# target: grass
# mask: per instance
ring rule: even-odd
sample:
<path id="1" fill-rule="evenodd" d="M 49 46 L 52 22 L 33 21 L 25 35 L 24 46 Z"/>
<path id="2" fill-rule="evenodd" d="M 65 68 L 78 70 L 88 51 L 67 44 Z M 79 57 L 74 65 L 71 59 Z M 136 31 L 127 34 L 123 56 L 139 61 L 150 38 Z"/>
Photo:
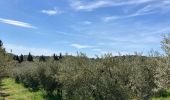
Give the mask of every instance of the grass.
<path id="1" fill-rule="evenodd" d="M 165 97 L 162 97 L 158 98 L 153 98 L 150 100 L 170 100 L 170 97 L 167 97 L 163 98 Z"/>
<path id="2" fill-rule="evenodd" d="M 5 78 L 7 79 L 3 79 L 1 83 L 0 94 L 0 100 L 41 100 L 45 99 L 43 97 L 44 93 L 41 91 L 33 92 L 23 86 L 23 85 L 15 83 L 15 81 L 14 80 L 10 78 Z"/>
<path id="3" fill-rule="evenodd" d="M 164 96 L 158 97 L 154 97 L 150 100 L 170 100 L 170 89 L 169 89 L 165 92 Z"/>

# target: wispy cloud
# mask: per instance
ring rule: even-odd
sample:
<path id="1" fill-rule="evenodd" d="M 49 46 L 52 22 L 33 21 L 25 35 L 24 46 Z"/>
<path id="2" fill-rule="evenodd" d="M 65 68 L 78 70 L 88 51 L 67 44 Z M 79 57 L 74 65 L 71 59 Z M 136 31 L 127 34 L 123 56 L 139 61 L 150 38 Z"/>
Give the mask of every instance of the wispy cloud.
<path id="1" fill-rule="evenodd" d="M 76 10 L 93 11 L 92 10 L 105 7 L 118 6 L 126 5 L 139 4 L 147 3 L 155 0 L 126 0 L 128 1 L 118 0 L 117 1 L 115 0 L 116 1 L 110 0 L 101 0 L 97 1 L 97 0 L 96 1 L 88 2 L 83 2 L 79 0 L 73 0 L 71 3 L 71 7 Z"/>
<path id="2" fill-rule="evenodd" d="M 46 15 L 53 16 L 51 15 L 61 14 L 63 12 L 55 8 L 53 9 L 42 10 L 41 13 L 48 14 Z"/>
<path id="3" fill-rule="evenodd" d="M 127 18 L 139 16 L 151 14 L 155 13 L 153 12 L 144 13 L 140 13 L 136 12 L 138 13 L 128 14 L 130 15 L 117 16 L 109 16 L 102 18 L 105 22 L 108 22 L 112 20 L 115 20 Z"/>
<path id="4" fill-rule="evenodd" d="M 112 20 L 122 19 L 127 18 L 139 16 L 152 14 L 158 12 L 156 11 L 152 8 L 150 7 L 152 6 L 148 5 L 143 8 L 138 10 L 134 13 L 120 16 L 109 16 L 102 18 L 105 22 L 108 22 Z"/>
<path id="5" fill-rule="evenodd" d="M 12 25 L 26 28 L 31 28 L 35 29 L 38 28 L 34 26 L 29 23 L 24 22 L 15 20 L 8 19 L 2 18 L 0 18 L 0 23 L 3 23 Z"/>
<path id="6" fill-rule="evenodd" d="M 170 4 L 170 1 L 168 0 L 164 0 L 163 3 L 166 4 Z"/>
<path id="7" fill-rule="evenodd" d="M 155 1 L 155 2 L 147 4 L 147 5 L 142 8 L 138 10 L 134 13 L 129 14 L 120 16 L 108 16 L 103 18 L 103 20 L 107 22 L 113 20 L 121 19 L 133 17 L 145 15 L 156 13 L 170 12 L 170 2 L 165 0 L 159 1 L 159 2 L 156 0 Z M 143 2 L 146 1 L 145 2 L 150 0 L 144 0 L 143 1 Z M 142 3 L 142 1 L 142 0 L 140 2 L 137 3 Z"/>
<path id="8" fill-rule="evenodd" d="M 75 44 L 73 44 L 69 45 L 78 49 L 84 49 L 89 48 L 93 48 L 95 46 L 87 45 Z"/>
<path id="9" fill-rule="evenodd" d="M 126 18 L 126 16 L 108 16 L 101 19 L 106 22 L 108 22 L 114 20 L 116 20 L 122 18 Z"/>
<path id="10" fill-rule="evenodd" d="M 107 1 L 100 1 L 94 2 L 86 3 L 79 1 L 74 2 L 76 1 L 72 2 L 71 7 L 72 7 L 76 10 L 85 10 L 90 11 L 97 8 L 103 7 L 109 5 L 109 2 Z"/>

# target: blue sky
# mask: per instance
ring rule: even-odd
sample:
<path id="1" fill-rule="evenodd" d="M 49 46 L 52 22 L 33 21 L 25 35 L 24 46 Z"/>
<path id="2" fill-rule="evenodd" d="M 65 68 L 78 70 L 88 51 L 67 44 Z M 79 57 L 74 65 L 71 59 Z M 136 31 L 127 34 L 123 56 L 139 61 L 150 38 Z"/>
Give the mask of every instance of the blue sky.
<path id="1" fill-rule="evenodd" d="M 0 0 L 0 39 L 3 40 L 5 46 L 8 52 L 11 48 L 14 54 L 27 54 L 30 52 L 35 55 L 52 55 L 53 53 L 66 52 L 69 54 L 76 54 L 77 50 L 85 53 L 89 56 L 100 55 L 106 53 L 113 53 L 114 55 L 119 53 L 126 54 L 131 54 L 135 51 L 146 53 L 152 49 L 157 50 L 161 52 L 160 42 L 162 38 L 162 34 L 170 32 L 170 0 Z"/>

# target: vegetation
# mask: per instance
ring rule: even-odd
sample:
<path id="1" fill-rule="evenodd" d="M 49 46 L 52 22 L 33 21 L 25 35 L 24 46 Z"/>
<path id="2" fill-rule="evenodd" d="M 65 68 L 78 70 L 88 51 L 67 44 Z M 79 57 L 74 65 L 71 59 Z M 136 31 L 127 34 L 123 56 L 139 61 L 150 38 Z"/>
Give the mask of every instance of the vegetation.
<path id="1" fill-rule="evenodd" d="M 3 79 L 1 85 L 1 90 L 0 94 L 1 92 L 0 98 L 1 97 L 0 100 L 4 100 L 5 97 L 5 100 L 43 100 L 43 97 L 44 93 L 40 91 L 35 92 L 31 91 L 23 86 L 23 85 L 15 83 L 15 80 L 14 80 L 10 78 L 5 78 L 7 79 Z M 2 95 L 2 98 L 1 96 Z"/>
<path id="2" fill-rule="evenodd" d="M 154 95 L 156 96 L 151 99 L 152 100 L 170 100 L 170 89 L 166 90 L 163 90 L 158 92 L 157 95 Z"/>
<path id="3" fill-rule="evenodd" d="M 30 52 L 27 58 L 27 62 L 28 61 L 32 62 L 33 60 L 33 58 Z"/>
<path id="4" fill-rule="evenodd" d="M 45 95 L 48 97 L 54 97 L 58 100 L 129 100 L 133 99 L 138 100 L 147 100 L 151 98 L 154 100 L 157 98 L 166 97 L 167 99 L 169 95 L 170 81 L 170 64 L 169 66 L 170 58 L 169 56 L 170 52 L 169 46 L 170 37 L 165 36 L 161 44 L 167 55 L 162 55 L 155 51 L 151 51 L 148 56 L 143 56 L 139 53 L 135 53 L 134 55 L 127 55 L 113 56 L 112 54 L 108 54 L 104 55 L 100 58 L 92 59 L 88 58 L 85 54 L 79 52 L 77 56 L 64 56 L 60 53 L 58 57 L 55 53 L 52 57 L 41 56 L 37 58 L 31 55 L 31 53 L 27 56 L 20 55 L 20 57 L 14 56 L 14 61 L 9 61 L 5 65 L 8 70 L 8 77 L 12 78 L 18 83 L 22 84 L 33 91 L 45 91 Z M 3 60 L 6 59 L 6 56 L 1 56 Z M 2 55 L 6 52 L 2 50 L 1 55 Z M 23 59 L 26 57 L 27 61 Z"/>
<path id="5" fill-rule="evenodd" d="M 10 57 L 6 52 L 4 47 L 3 49 L 3 44 L 1 40 L 0 41 L 0 81 L 2 77 L 3 79 L 3 77 L 7 76 L 7 70 L 6 65 L 7 67 L 7 62 L 8 62 L 12 59 Z"/>

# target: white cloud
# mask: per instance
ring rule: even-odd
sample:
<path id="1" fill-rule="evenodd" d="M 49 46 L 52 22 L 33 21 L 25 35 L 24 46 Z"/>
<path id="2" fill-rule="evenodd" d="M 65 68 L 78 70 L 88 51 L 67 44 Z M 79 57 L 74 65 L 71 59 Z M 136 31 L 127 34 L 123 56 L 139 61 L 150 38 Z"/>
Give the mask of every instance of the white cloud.
<path id="1" fill-rule="evenodd" d="M 121 16 L 108 16 L 103 18 L 103 21 L 108 22 L 114 20 L 122 19 L 127 18 L 139 16 L 151 14 L 154 12 L 144 13 L 139 13 L 137 12 L 132 14 Z"/>
<path id="2" fill-rule="evenodd" d="M 166 2 L 162 0 L 162 1 L 155 3 L 149 4 L 142 9 L 139 10 L 138 13 L 143 13 L 150 12 L 154 12 L 161 13 L 165 11 L 165 12 L 169 12 L 170 10 L 170 2 Z"/>
<path id="3" fill-rule="evenodd" d="M 15 20 L 8 19 L 2 18 L 0 18 L 0 23 L 3 23 L 12 25 L 26 28 L 35 28 L 33 29 L 38 28 L 34 26 L 29 23 L 24 22 Z"/>
<path id="4" fill-rule="evenodd" d="M 152 3 L 154 4 L 148 4 L 142 8 L 137 10 L 135 13 L 127 14 L 128 15 L 116 16 L 108 16 L 103 18 L 102 17 L 103 21 L 108 22 L 112 20 L 122 19 L 127 18 L 139 16 L 151 14 L 156 13 L 170 12 L 170 2 L 165 0 L 160 1 L 158 2 L 159 1 Z M 149 0 L 138 0 L 140 1 L 136 1 L 136 3 L 143 3 L 148 1 L 149 3 Z M 134 0 L 133 2 L 135 3 Z M 131 2 L 132 4 L 132 1 Z"/>
<path id="5" fill-rule="evenodd" d="M 143 8 L 138 10 L 134 13 L 120 16 L 109 16 L 102 18 L 103 21 L 108 22 L 114 20 L 127 18 L 139 16 L 145 15 L 152 14 L 158 11 L 154 11 L 153 8 L 152 9 L 150 5 L 148 5 Z"/>
<path id="6" fill-rule="evenodd" d="M 28 47 L 20 45 L 12 44 L 5 44 L 5 47 L 8 52 L 10 52 L 11 49 L 13 53 L 19 55 L 22 53 L 22 54 L 26 55 L 30 52 L 32 53 L 30 54 L 37 55 L 43 55 L 41 54 L 48 56 L 54 54 L 52 53 L 56 53 L 56 51 L 48 49 L 40 48 Z"/>
<path id="7" fill-rule="evenodd" d="M 107 1 L 101 1 L 93 2 L 86 4 L 83 3 L 79 1 L 72 3 L 72 5 L 71 5 L 74 9 L 79 10 L 85 10 L 90 11 L 94 9 L 102 7 L 107 5 L 110 3 Z"/>
<path id="8" fill-rule="evenodd" d="M 170 4 L 170 1 L 168 0 L 164 0 L 163 3 L 166 4 Z"/>
<path id="9" fill-rule="evenodd" d="M 118 19 L 122 18 L 122 16 L 117 17 L 119 16 L 108 16 L 101 19 L 106 22 L 107 22 Z M 125 16 L 124 15 L 124 17 L 125 17 Z"/>
<path id="10" fill-rule="evenodd" d="M 93 48 L 94 46 L 87 45 L 75 44 L 73 44 L 69 45 L 78 49 L 84 49 L 89 48 Z"/>
<path id="11" fill-rule="evenodd" d="M 54 9 L 43 10 L 40 12 L 48 15 L 51 16 L 53 15 L 60 14 L 63 12 L 59 10 L 58 11 L 55 7 Z"/>
<path id="12" fill-rule="evenodd" d="M 129 0 L 125 1 L 121 0 L 100 0 L 96 1 L 98 0 L 91 2 L 83 2 L 79 0 L 73 0 L 71 3 L 71 7 L 76 10 L 93 11 L 92 10 L 105 7 L 118 6 L 126 5 L 139 4 L 147 3 L 155 0 Z"/>

